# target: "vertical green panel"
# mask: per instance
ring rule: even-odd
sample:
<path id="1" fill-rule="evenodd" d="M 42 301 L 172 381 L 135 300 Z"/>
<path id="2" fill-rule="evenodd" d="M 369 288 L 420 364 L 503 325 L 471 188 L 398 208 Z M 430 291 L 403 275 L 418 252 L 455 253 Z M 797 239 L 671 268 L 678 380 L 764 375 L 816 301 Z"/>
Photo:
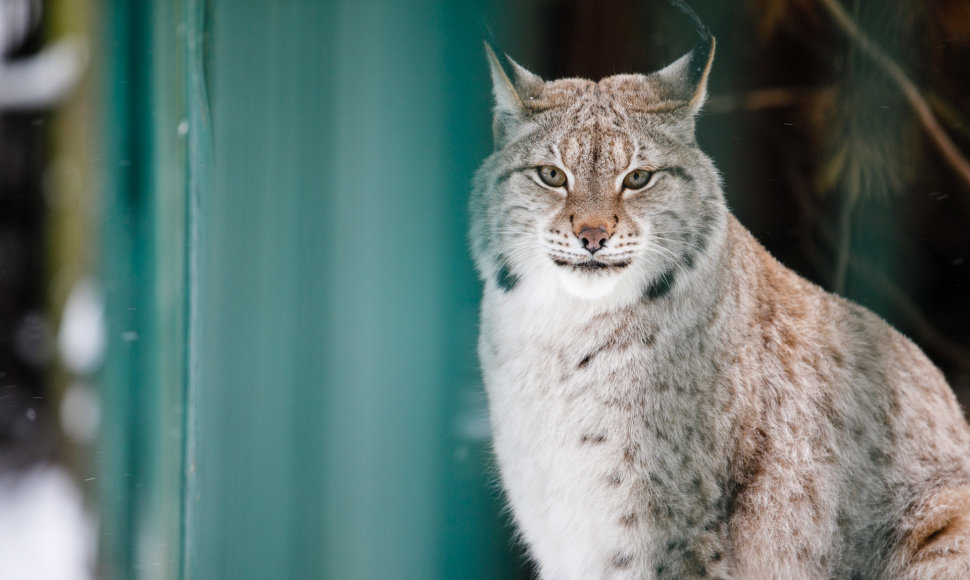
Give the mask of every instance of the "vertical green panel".
<path id="1" fill-rule="evenodd" d="M 437 73 L 443 59 L 440 14 L 427 3 L 359 2 L 343 2 L 337 16 L 334 137 L 337 144 L 332 187 L 332 240 L 334 255 L 350 257 L 333 263 L 332 308 L 327 320 L 329 356 L 327 409 L 324 420 L 327 430 L 327 533 L 328 547 L 327 578 L 381 578 L 403 572 L 410 578 L 436 578 L 443 490 L 436 479 L 437 411 L 443 394 L 438 371 L 447 355 L 440 301 L 444 298 L 450 274 L 442 260 L 441 224 L 446 222 L 447 193 L 443 187 L 443 98 Z"/>
<path id="2" fill-rule="evenodd" d="M 128 226 L 134 210 L 131 200 L 132 179 L 121 161 L 128 160 L 133 143 L 131 79 L 131 15 L 127 3 L 108 3 L 105 11 L 103 56 L 105 89 L 103 153 L 105 160 L 103 167 L 104 194 L 100 219 L 102 223 L 101 245 L 104 250 L 99 271 L 105 295 L 108 336 L 106 363 L 100 376 L 104 409 L 100 448 L 95 460 L 100 479 L 98 483 L 101 533 L 99 548 L 106 574 L 115 577 L 126 576 L 132 567 L 131 520 L 133 486 L 129 438 L 132 422 L 130 385 L 135 374 L 132 353 L 132 344 L 123 340 L 123 332 L 134 325 L 133 294 L 130 282 L 134 276 L 132 259 L 137 249 Z"/>
<path id="3" fill-rule="evenodd" d="M 184 474 L 181 547 L 182 559 L 181 578 L 190 578 L 200 565 L 199 538 L 197 532 L 200 528 L 198 507 L 201 495 L 197 477 L 199 418 L 204 399 L 200 387 L 201 326 L 202 318 L 200 314 L 202 288 L 200 272 L 204 268 L 202 246 L 202 218 L 210 212 L 202 206 L 209 198 L 212 176 L 212 142 L 206 62 L 208 23 L 208 6 L 206 0 L 186 0 L 184 8 L 184 32 L 185 110 L 184 129 L 187 153 L 186 174 L 186 239 L 187 255 L 185 271 L 187 311 L 185 380 L 184 449 Z"/>
<path id="4" fill-rule="evenodd" d="M 320 250 L 305 247 L 303 222 L 312 217 L 315 226 L 325 216 L 318 206 L 326 191 L 321 168 L 326 166 L 327 109 L 321 79 L 326 70 L 323 52 L 329 26 L 325 2 L 215 4 L 207 25 L 211 33 L 211 111 L 213 157 L 208 187 L 198 191 L 196 297 L 192 351 L 189 489 L 186 536 L 187 578 L 312 578 L 319 547 L 320 505 L 319 451 L 310 437 L 319 431 L 321 378 L 312 363 L 321 356 L 319 351 L 309 360 L 304 349 L 318 344 L 320 317 L 313 314 L 318 296 L 309 296 L 307 267 L 319 268 Z"/>
<path id="5" fill-rule="evenodd" d="M 486 444 L 482 433 L 469 435 L 462 424 L 475 424 L 481 401 L 474 350 L 478 288 L 466 250 L 466 199 L 471 172 L 488 147 L 488 87 L 471 5 L 441 2 L 343 1 L 214 2 L 209 13 L 209 102 L 212 132 L 212 166 L 190 154 L 190 187 L 199 194 L 189 219 L 194 224 L 190 353 L 185 577 L 190 578 L 266 578 L 403 579 L 508 577 L 507 545 L 485 472 Z M 190 117 L 198 113 L 200 85 L 189 91 Z M 193 185 L 195 172 L 208 186 Z M 190 152 L 199 136 L 191 132 Z"/>
<path id="6" fill-rule="evenodd" d="M 481 458 L 481 442 L 467 443 L 459 439 L 461 395 L 478 389 L 474 350 L 478 288 L 468 260 L 465 239 L 467 189 L 473 168 L 488 146 L 488 89 L 484 84 L 485 72 L 472 6 L 427 2 L 419 3 L 343 2 L 337 14 L 334 139 L 336 145 L 332 190 L 332 246 L 337 256 L 354 256 L 333 263 L 330 290 L 331 309 L 327 321 L 328 345 L 326 432 L 327 578 L 396 578 L 503 577 L 505 545 L 489 543 L 496 526 L 483 482 Z"/>
<path id="7" fill-rule="evenodd" d="M 104 181 L 101 238 L 103 259 L 100 272 L 107 303 L 108 357 L 102 377 L 105 422 L 98 471 L 102 521 L 102 553 L 107 576 L 122 578 L 171 578 L 180 570 L 182 482 L 185 311 L 185 236 L 184 150 L 178 128 L 183 110 L 180 25 L 180 2 L 136 3 L 114 2 L 105 4 L 105 45 L 101 48 L 106 82 L 104 152 L 102 169 Z"/>
<path id="8" fill-rule="evenodd" d="M 136 566 L 140 578 L 174 579 L 181 569 L 181 539 L 184 400 L 186 297 L 185 293 L 186 223 L 184 104 L 184 81 L 183 57 L 185 31 L 181 1 L 153 1 L 146 32 L 151 41 L 150 103 L 140 122 L 146 123 L 146 162 L 151 168 L 146 174 L 146 191 L 152 207 L 152 228 L 150 267 L 154 276 L 151 291 L 144 289 L 145 300 L 152 304 L 152 322 L 146 333 L 146 381 L 137 387 L 141 391 L 137 419 L 138 428 L 143 432 L 143 447 L 135 451 L 144 463 L 145 485 L 137 530 Z"/>

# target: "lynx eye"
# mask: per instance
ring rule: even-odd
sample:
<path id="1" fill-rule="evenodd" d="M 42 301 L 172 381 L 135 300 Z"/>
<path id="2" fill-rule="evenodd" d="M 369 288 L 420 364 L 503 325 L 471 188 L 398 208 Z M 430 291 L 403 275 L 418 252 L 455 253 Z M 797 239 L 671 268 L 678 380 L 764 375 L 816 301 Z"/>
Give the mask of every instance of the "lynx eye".
<path id="1" fill-rule="evenodd" d="M 626 175 L 623 180 L 623 185 L 626 189 L 637 190 L 646 186 L 651 180 L 653 173 L 642 169 L 635 169 Z"/>
<path id="2" fill-rule="evenodd" d="M 563 170 L 555 166 L 547 165 L 538 168 L 538 174 L 543 183 L 551 187 L 562 187 L 566 182 L 566 175 Z"/>

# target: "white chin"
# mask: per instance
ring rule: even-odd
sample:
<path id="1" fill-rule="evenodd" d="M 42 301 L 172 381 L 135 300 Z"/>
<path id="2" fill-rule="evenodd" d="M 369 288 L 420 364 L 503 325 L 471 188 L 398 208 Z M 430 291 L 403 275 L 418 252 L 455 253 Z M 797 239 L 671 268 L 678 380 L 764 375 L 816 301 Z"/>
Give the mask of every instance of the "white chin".
<path id="1" fill-rule="evenodd" d="M 570 293 L 580 298 L 590 300 L 599 299 L 609 295 L 616 289 L 621 277 L 618 273 L 599 273 L 592 275 L 581 273 L 575 273 L 563 268 L 560 272 L 560 279 L 565 289 Z"/>

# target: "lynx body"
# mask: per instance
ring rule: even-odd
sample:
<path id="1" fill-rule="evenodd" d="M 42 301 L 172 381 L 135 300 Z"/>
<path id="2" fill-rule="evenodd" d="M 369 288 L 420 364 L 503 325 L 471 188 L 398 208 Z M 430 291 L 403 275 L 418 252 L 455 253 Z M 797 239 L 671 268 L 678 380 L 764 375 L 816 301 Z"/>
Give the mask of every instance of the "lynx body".
<path id="1" fill-rule="evenodd" d="M 694 142 L 694 116 L 702 104 L 714 50 L 713 38 L 673 64 L 651 75 L 618 75 L 598 82 L 576 79 L 547 82 L 489 51 L 496 102 L 494 130 L 496 149 L 477 174 L 472 200 L 472 247 L 485 286 L 479 347 L 501 480 L 524 542 L 544 579 L 653 578 L 970 578 L 970 431 L 943 376 L 913 344 L 869 311 L 814 286 L 775 261 L 727 211 L 714 166 Z"/>

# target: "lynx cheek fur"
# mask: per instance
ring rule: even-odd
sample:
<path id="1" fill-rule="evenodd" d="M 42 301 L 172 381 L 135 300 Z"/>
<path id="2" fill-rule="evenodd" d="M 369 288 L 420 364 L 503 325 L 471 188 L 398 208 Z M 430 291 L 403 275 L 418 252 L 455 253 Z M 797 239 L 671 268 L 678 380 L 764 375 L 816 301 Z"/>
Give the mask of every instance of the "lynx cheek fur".
<path id="1" fill-rule="evenodd" d="M 867 310 L 818 288 L 776 262 L 727 211 L 715 167 L 694 142 L 694 116 L 702 105 L 714 51 L 713 37 L 670 66 L 650 75 L 618 75 L 594 82 L 577 78 L 547 82 L 488 49 L 496 102 L 494 128 L 496 149 L 477 173 L 472 202 L 472 249 L 485 286 L 479 347 L 502 482 L 523 538 L 544 579 L 649 578 L 970 578 L 970 431 L 945 380 L 915 345 Z"/>

